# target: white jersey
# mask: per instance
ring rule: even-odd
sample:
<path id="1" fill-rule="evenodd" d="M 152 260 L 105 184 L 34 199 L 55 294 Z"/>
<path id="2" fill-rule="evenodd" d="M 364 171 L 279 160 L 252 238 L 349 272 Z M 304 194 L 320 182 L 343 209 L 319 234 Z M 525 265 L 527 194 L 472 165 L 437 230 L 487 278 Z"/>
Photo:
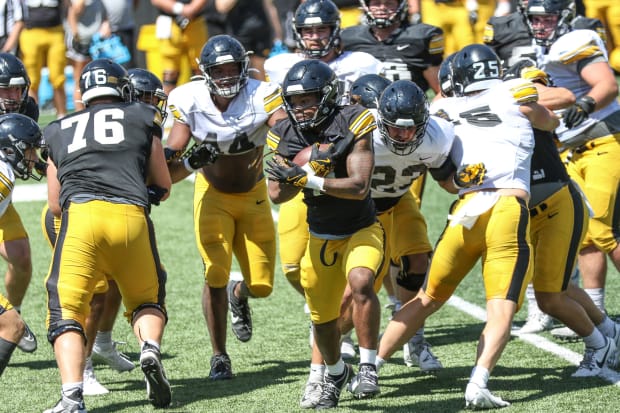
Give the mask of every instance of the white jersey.
<path id="1" fill-rule="evenodd" d="M 368 53 L 362 52 L 351 52 L 347 51 L 342 53 L 332 61 L 326 62 L 335 73 L 341 84 L 341 90 L 343 98 L 343 105 L 349 102 L 349 91 L 353 82 L 363 75 L 370 74 L 383 74 L 383 63 Z M 307 58 L 303 53 L 283 53 L 267 59 L 264 64 L 265 73 L 270 81 L 275 82 L 281 85 L 286 75 L 293 65 Z"/>
<path id="2" fill-rule="evenodd" d="M 519 105 L 536 101 L 538 96 L 535 86 L 529 81 L 522 79 L 514 79 L 506 82 L 498 81 L 489 89 L 473 96 L 441 99 L 431 105 L 431 114 L 441 110 L 445 111 L 454 122 L 456 137 L 453 144 L 450 156 L 457 168 L 469 164 L 484 163 L 487 170 L 484 183 L 478 186 L 460 191 L 460 195 L 475 190 L 508 188 L 526 190 L 529 194 L 530 182 L 530 166 L 532 153 L 534 146 L 534 137 L 531 125 L 527 117 L 521 113 Z"/>
<path id="3" fill-rule="evenodd" d="M 216 145 L 221 153 L 229 155 L 242 154 L 265 144 L 266 134 L 269 129 L 266 122 L 271 114 L 281 107 L 282 102 L 277 84 L 248 79 L 247 83 L 233 99 L 225 112 L 221 112 L 213 102 L 207 85 L 204 80 L 196 80 L 177 87 L 171 92 L 168 101 L 170 111 L 173 115 L 175 120 L 188 125 L 195 140 L 199 142 L 206 140 Z"/>
<path id="4" fill-rule="evenodd" d="M 602 61 L 608 62 L 608 58 L 605 44 L 596 32 L 589 30 L 574 30 L 560 37 L 552 44 L 547 53 L 540 58 L 541 68 L 545 70 L 554 81 L 555 86 L 563 87 L 572 91 L 577 98 L 584 96 L 591 90 L 591 86 L 582 79 L 579 73 L 585 65 Z M 561 142 L 569 142 L 574 138 L 614 112 L 620 110 L 620 106 L 615 99 L 611 104 L 594 112 L 578 127 L 571 129 L 567 129 L 562 121 L 556 132 Z"/>
<path id="5" fill-rule="evenodd" d="M 445 162 L 449 155 L 454 138 L 454 128 L 452 124 L 438 117 L 430 116 L 422 142 L 416 150 L 410 154 L 403 156 L 395 154 L 388 149 L 383 141 L 379 127 L 373 133 L 373 144 L 375 156 L 375 165 L 371 181 L 371 195 L 373 199 L 382 198 L 399 198 L 408 191 L 413 181 L 425 173 L 428 168 L 438 168 Z"/>
<path id="6" fill-rule="evenodd" d="M 4 215 L 6 211 L 12 200 L 12 195 L 14 187 L 15 181 L 15 175 L 13 170 L 11 166 L 6 162 L 0 160 L 0 217 Z"/>

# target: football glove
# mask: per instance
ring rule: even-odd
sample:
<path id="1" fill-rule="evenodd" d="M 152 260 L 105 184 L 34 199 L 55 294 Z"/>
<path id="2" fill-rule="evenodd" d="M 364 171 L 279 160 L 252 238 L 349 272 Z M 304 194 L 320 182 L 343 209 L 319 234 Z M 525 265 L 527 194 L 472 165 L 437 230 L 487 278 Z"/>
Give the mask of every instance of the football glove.
<path id="1" fill-rule="evenodd" d="M 565 126 L 570 129 L 578 126 L 586 120 L 589 116 L 595 109 L 596 103 L 594 99 L 589 96 L 585 95 L 576 100 L 575 104 L 566 109 L 562 116 L 564 121 Z"/>
<path id="2" fill-rule="evenodd" d="M 320 145 L 321 144 L 317 143 L 313 145 L 311 154 L 308 163 L 309 166 L 315 174 L 316 176 L 323 177 L 327 176 L 334 168 L 333 157 L 338 153 L 334 144 L 330 144 L 327 150 L 323 151 L 320 150 Z"/>
<path id="3" fill-rule="evenodd" d="M 293 163 L 289 162 L 285 158 L 275 159 L 266 160 L 267 167 L 265 171 L 268 175 L 270 179 L 285 184 L 293 185 L 302 188 L 306 187 L 308 180 L 308 175 L 301 167 Z"/>
<path id="4" fill-rule="evenodd" d="M 550 86 L 551 82 L 546 72 L 536 67 L 536 63 L 532 59 L 524 58 L 515 63 L 503 73 L 503 80 L 509 80 L 517 78 L 521 78 L 542 84 L 545 86 Z"/>
<path id="5" fill-rule="evenodd" d="M 455 185 L 459 188 L 469 188 L 473 186 L 481 185 L 484 181 L 486 173 L 486 169 L 484 163 L 479 163 L 475 164 L 466 164 L 457 170 L 454 177 L 454 181 Z"/>
<path id="6" fill-rule="evenodd" d="M 148 187 L 147 185 L 149 203 L 152 205 L 156 205 L 156 206 L 160 205 L 160 202 L 163 197 L 168 191 L 167 189 L 160 187 L 156 185 L 149 185 Z"/>
<path id="7" fill-rule="evenodd" d="M 189 150 L 185 156 L 188 164 L 192 169 L 196 170 L 208 165 L 213 164 L 217 159 L 219 155 L 219 151 L 217 147 L 212 144 L 205 141 L 203 141 L 199 144 L 195 145 Z"/>

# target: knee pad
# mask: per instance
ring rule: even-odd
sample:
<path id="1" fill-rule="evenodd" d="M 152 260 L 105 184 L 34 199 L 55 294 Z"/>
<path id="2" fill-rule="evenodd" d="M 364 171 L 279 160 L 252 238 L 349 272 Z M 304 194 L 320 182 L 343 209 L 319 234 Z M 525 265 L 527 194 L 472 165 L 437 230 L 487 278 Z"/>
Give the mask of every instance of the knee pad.
<path id="1" fill-rule="evenodd" d="M 79 333 L 83 338 L 85 345 L 87 340 L 83 327 L 77 321 L 73 320 L 61 320 L 49 326 L 47 338 L 49 343 L 53 346 L 56 339 L 61 335 L 67 332 L 73 331 Z"/>
<path id="2" fill-rule="evenodd" d="M 166 325 L 168 321 L 168 317 L 166 309 L 163 306 L 156 303 L 145 303 L 140 305 L 132 312 L 131 319 L 131 325 L 133 326 L 135 320 L 137 315 L 142 311 L 146 309 L 151 308 L 155 309 L 163 314 L 165 319 L 165 321 Z"/>
<path id="3" fill-rule="evenodd" d="M 404 256 L 401 260 L 401 268 L 396 278 L 397 284 L 403 288 L 409 291 L 416 292 L 423 286 L 426 274 L 424 273 L 419 274 L 417 273 L 409 273 L 409 260 Z"/>

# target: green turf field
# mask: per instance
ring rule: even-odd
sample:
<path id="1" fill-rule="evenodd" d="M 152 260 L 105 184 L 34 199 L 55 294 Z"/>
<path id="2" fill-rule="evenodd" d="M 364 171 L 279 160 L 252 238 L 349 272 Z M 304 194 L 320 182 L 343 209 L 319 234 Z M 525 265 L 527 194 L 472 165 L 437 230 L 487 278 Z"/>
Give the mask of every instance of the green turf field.
<path id="1" fill-rule="evenodd" d="M 223 382 L 211 382 L 208 378 L 211 351 L 200 302 L 203 279 L 202 268 L 194 242 L 192 228 L 192 184 L 185 181 L 174 186 L 171 198 L 153 212 L 162 260 L 168 271 L 167 300 L 170 317 L 162 347 L 165 366 L 173 388 L 172 412 L 282 412 L 299 411 L 298 403 L 309 367 L 308 320 L 303 311 L 303 300 L 288 285 L 278 267 L 274 292 L 268 299 L 252 300 L 254 335 L 249 343 L 239 343 L 229 331 L 229 350 L 236 378 Z M 339 411 L 420 412 L 456 412 L 464 408 L 463 394 L 475 355 L 477 338 L 483 326 L 482 322 L 451 306 L 447 306 L 427 321 L 427 337 L 446 368 L 435 377 L 422 375 L 417 368 L 406 368 L 400 351 L 381 371 L 382 396 L 372 400 L 354 400 L 349 393 L 343 393 Z M 518 338 L 512 338 L 490 380 L 490 389 L 514 404 L 505 410 L 513 412 L 580 411 L 605 412 L 617 411 L 620 387 L 602 379 L 572 379 L 570 375 L 576 367 L 559 356 L 546 352 Z M 33 280 L 23 305 L 23 315 L 39 338 L 39 349 L 33 355 L 16 351 L 0 382 L 0 413 L 39 412 L 54 405 L 59 396 L 60 382 L 51 347 L 45 340 L 45 296 L 43 282 L 50 260 L 50 251 L 43 238 L 39 220 L 43 201 L 15 204 L 30 233 L 33 255 Z M 95 366 L 98 379 L 111 391 L 109 395 L 85 398 L 89 412 L 145 412 L 154 410 L 145 399 L 145 388 L 140 368 L 122 375 L 102 366 Z M 429 181 L 422 210 L 428 218 L 430 235 L 434 242 L 445 221 L 446 213 L 451 197 Z M 481 279 L 477 268 L 457 291 L 458 296 L 477 305 L 483 305 Z M 128 342 L 122 349 L 136 362 L 139 349 L 127 322 L 120 316 L 113 334 L 115 340 Z M 607 296 L 608 310 L 613 316 L 620 313 L 618 272 L 610 271 Z M 584 344 L 578 343 L 562 347 L 581 354 Z M 517 317 L 521 322 L 526 315 L 523 310 Z M 388 317 L 385 313 L 382 317 L 384 325 Z M 4 262 L 0 260 L 0 270 L 4 269 Z"/>

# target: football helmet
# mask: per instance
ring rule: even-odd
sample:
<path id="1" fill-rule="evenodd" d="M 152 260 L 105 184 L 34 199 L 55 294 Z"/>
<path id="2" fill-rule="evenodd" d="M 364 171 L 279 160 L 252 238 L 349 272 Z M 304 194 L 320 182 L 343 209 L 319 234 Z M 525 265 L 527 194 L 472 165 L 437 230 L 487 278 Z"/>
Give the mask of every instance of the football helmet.
<path id="1" fill-rule="evenodd" d="M 166 109 L 167 107 L 167 95 L 163 89 L 163 85 L 159 78 L 149 71 L 141 68 L 133 68 L 128 71 L 129 78 L 132 86 L 133 100 L 140 101 L 157 107 L 161 114 L 164 122 L 167 115 Z"/>
<path id="2" fill-rule="evenodd" d="M 0 53 L 0 89 L 18 88 L 22 91 L 3 91 L 2 94 L 5 97 L 0 97 L 0 114 L 15 112 L 20 112 L 24 109 L 28 95 L 30 84 L 30 80 L 25 68 L 20 59 L 9 53 Z"/>
<path id="3" fill-rule="evenodd" d="M 402 22 L 407 18 L 408 8 L 408 0 L 401 0 L 397 8 L 389 15 L 382 13 L 378 13 L 374 14 L 370 11 L 369 0 L 360 0 L 360 5 L 365 15 L 366 23 L 370 26 L 381 28 L 389 27 L 396 22 Z"/>
<path id="4" fill-rule="evenodd" d="M 358 103 L 367 108 L 377 108 L 379 99 L 382 93 L 391 82 L 390 80 L 382 76 L 375 74 L 367 74 L 360 77 L 352 83 L 350 91 L 351 103 Z"/>
<path id="5" fill-rule="evenodd" d="M 104 97 L 116 97 L 123 101 L 129 102 L 132 98 L 131 85 L 127 70 L 122 66 L 109 59 L 96 59 L 87 64 L 80 75 L 79 84 L 81 95 L 81 99 L 84 105 L 88 107 L 90 102 L 95 98 Z"/>
<path id="6" fill-rule="evenodd" d="M 409 155 L 419 147 L 423 140 L 429 116 L 428 102 L 425 94 L 414 82 L 407 80 L 399 80 L 390 84 L 381 95 L 379 102 L 377 122 L 381 137 L 385 145 L 391 152 L 402 156 Z M 393 138 L 388 131 L 388 126 L 405 130 L 415 127 L 415 131 L 412 136 L 408 136 L 406 140 Z"/>
<path id="7" fill-rule="evenodd" d="M 35 150 L 41 146 L 42 138 L 42 133 L 37 123 L 28 116 L 17 113 L 9 113 L 0 116 L 0 159 L 10 164 L 16 176 L 24 180 L 31 177 L 37 180 L 41 180 L 41 177 L 33 173 L 35 162 L 39 160 Z M 32 149 L 31 153 L 27 153 L 29 149 Z"/>
<path id="8" fill-rule="evenodd" d="M 571 30 L 570 24 L 575 16 L 575 3 L 571 0 L 529 0 L 526 11 L 528 27 L 536 43 L 541 46 L 548 47 L 558 38 Z"/>
<path id="9" fill-rule="evenodd" d="M 463 96 L 473 92 L 485 90 L 501 79 L 502 73 L 502 68 L 500 60 L 496 53 L 488 46 L 481 44 L 471 44 L 458 51 L 452 62 L 452 82 L 453 94 L 456 96 Z"/>
<path id="10" fill-rule="evenodd" d="M 199 62 L 199 67 L 205 78 L 210 93 L 224 97 L 232 98 L 237 95 L 247 82 L 248 76 L 249 58 L 249 54 L 238 40 L 228 35 L 217 35 L 210 38 L 204 46 L 201 52 Z M 230 63 L 237 63 L 239 67 L 238 75 L 216 78 L 213 77 L 211 71 L 216 66 Z"/>
<path id="11" fill-rule="evenodd" d="M 341 21 L 339 8 L 330 0 L 307 0 L 299 5 L 295 13 L 293 20 L 293 33 L 299 49 L 310 58 L 318 59 L 328 54 L 333 49 L 340 47 L 340 25 Z M 302 29 L 307 28 L 316 27 L 318 26 L 327 26 L 331 27 L 331 31 L 326 43 L 320 49 L 316 49 L 307 47 L 302 36 Z"/>
<path id="12" fill-rule="evenodd" d="M 288 71 L 282 84 L 282 93 L 285 109 L 292 123 L 300 130 L 304 130 L 314 128 L 322 122 L 333 113 L 340 98 L 340 90 L 338 80 L 333 70 L 326 64 L 320 60 L 308 59 L 297 63 Z M 292 103 L 291 98 L 296 95 L 305 95 L 308 94 L 316 94 L 318 99 L 314 113 L 311 117 L 301 119 L 296 117 L 295 113 L 308 108 L 301 108 L 297 107 Z"/>
<path id="13" fill-rule="evenodd" d="M 438 80 L 442 96 L 445 97 L 449 97 L 453 96 L 452 79 L 452 64 L 456 53 L 452 53 L 445 58 L 442 62 L 439 69 L 438 76 Z"/>

